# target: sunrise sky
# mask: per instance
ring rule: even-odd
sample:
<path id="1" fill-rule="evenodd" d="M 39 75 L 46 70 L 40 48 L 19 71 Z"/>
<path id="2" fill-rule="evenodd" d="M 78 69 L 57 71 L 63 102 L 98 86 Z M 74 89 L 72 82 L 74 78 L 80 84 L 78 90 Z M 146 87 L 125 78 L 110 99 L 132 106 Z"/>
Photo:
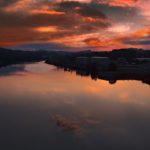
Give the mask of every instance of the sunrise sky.
<path id="1" fill-rule="evenodd" d="M 82 49 L 88 48 L 98 50 L 110 50 L 116 48 L 121 48 L 134 47 L 148 49 L 150 48 L 150 0 L 77 0 L 75 1 L 67 0 L 5 0 L 0 0 L 0 47 L 12 47 L 17 45 L 26 44 L 39 43 L 54 44 L 60 46 L 76 48 Z"/>

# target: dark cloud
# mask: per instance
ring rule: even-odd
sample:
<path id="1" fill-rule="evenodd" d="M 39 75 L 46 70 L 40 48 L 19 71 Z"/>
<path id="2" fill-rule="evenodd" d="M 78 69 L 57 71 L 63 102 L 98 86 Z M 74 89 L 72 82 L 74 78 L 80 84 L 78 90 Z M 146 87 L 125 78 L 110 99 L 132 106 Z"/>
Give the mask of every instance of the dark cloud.
<path id="1" fill-rule="evenodd" d="M 148 36 L 144 38 L 134 39 L 125 39 L 122 41 L 126 44 L 135 45 L 150 45 L 150 36 Z"/>
<path id="2" fill-rule="evenodd" d="M 80 14 L 82 16 L 86 17 L 90 17 L 97 18 L 106 19 L 106 17 L 104 13 L 98 8 L 93 5 L 90 5 L 93 3 L 82 3 L 75 1 L 63 1 L 65 2 L 57 3 L 56 6 L 56 10 L 63 11 L 63 12 L 76 13 Z"/>
<path id="3" fill-rule="evenodd" d="M 0 0 L 0 8 L 3 7 L 10 5 L 18 1 L 19 0 Z"/>
<path id="4" fill-rule="evenodd" d="M 61 11 L 65 12 L 64 11 L 66 12 L 75 11 L 75 8 L 80 7 L 84 6 L 83 5 L 83 4 L 77 1 L 63 1 L 59 3 L 56 3 L 55 5 L 55 9 Z"/>
<path id="5" fill-rule="evenodd" d="M 57 15 L 41 14 L 32 14 L 25 16 L 21 15 L 17 13 L 6 13 L 1 11 L 0 14 L 0 19 L 1 21 L 0 26 L 3 27 L 15 27 L 19 26 L 24 27 L 30 27 L 47 26 L 59 26 L 66 27 L 73 26 L 71 25 L 77 24 L 78 20 L 73 18 L 75 16 L 63 15 Z"/>
<path id="6" fill-rule="evenodd" d="M 108 18 L 106 16 L 101 10 L 91 6 L 85 5 L 85 6 L 79 9 L 79 13 L 83 16 L 88 17 L 99 18 L 104 19 Z"/>
<path id="7" fill-rule="evenodd" d="M 136 23 L 143 22 L 144 25 L 145 21 L 145 17 L 141 14 L 141 10 L 139 8 L 135 7 L 130 7 L 112 6 L 103 4 L 101 5 L 96 6 L 111 20 L 114 22 L 119 23 L 133 23 L 138 22 Z"/>

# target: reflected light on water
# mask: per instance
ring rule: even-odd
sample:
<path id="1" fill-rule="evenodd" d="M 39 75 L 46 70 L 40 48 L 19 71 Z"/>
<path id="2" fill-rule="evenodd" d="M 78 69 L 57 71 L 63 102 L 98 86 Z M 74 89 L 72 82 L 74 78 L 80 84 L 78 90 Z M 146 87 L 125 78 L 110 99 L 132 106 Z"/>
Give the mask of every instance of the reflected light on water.
<path id="1" fill-rule="evenodd" d="M 98 150 L 101 145 L 104 150 L 112 148 L 119 149 L 118 141 L 119 142 L 126 147 L 122 149 L 141 148 L 145 144 L 148 148 L 150 145 L 142 140 L 144 138 L 149 138 L 147 126 L 150 125 L 149 115 L 150 111 L 150 86 L 138 81 L 119 81 L 115 84 L 111 85 L 108 81 L 100 80 L 95 81 L 90 79 L 89 77 L 82 77 L 78 76 L 73 72 L 65 72 L 42 62 L 39 63 L 23 65 L 23 69 L 18 69 L 7 75 L 0 76 L 0 117 L 3 121 L 2 128 L 7 128 L 10 132 L 5 131 L 1 136 L 4 136 L 3 141 L 4 145 L 8 139 L 12 142 L 18 141 L 23 144 L 25 144 L 22 140 L 26 140 L 29 146 L 33 147 L 33 149 L 39 147 L 39 149 L 45 145 L 46 145 L 46 149 L 51 148 L 56 149 L 70 147 L 70 149 L 79 149 L 88 148 Z M 9 137 L 15 131 L 16 139 L 10 139 Z M 13 129 L 9 127 L 13 125 L 17 127 Z M 33 139 L 32 135 L 37 135 L 34 140 Z M 19 138 L 21 133 L 25 136 Z M 44 138 L 46 142 L 40 142 Z M 70 141 L 66 143 L 63 139 Z M 34 145 L 36 141 L 40 141 L 36 143 L 37 147 Z M 20 131 L 16 131 L 18 127 Z M 29 134 L 31 138 L 27 138 Z M 59 146 L 55 144 L 59 142 Z M 14 146 L 11 143 L 10 146 Z M 19 143 L 17 147 L 20 147 Z"/>

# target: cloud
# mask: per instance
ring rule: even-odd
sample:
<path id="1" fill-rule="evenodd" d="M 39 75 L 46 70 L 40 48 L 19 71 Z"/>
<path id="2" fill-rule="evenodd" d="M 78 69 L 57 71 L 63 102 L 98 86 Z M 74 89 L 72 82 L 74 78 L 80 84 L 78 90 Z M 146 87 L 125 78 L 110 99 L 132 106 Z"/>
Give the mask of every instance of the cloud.
<path id="1" fill-rule="evenodd" d="M 65 131 L 68 131 L 74 133 L 72 134 L 82 135 L 84 132 L 84 134 L 90 130 L 90 128 L 96 125 L 98 125 L 101 123 L 96 119 L 88 116 L 84 116 L 80 118 L 76 118 L 69 116 L 71 117 L 67 117 L 59 114 L 56 114 L 51 116 L 54 121 L 55 121 L 57 126 Z M 86 127 L 90 127 L 88 129 L 88 131 Z"/>
<path id="2" fill-rule="evenodd" d="M 93 48 L 100 48 L 104 49 L 106 47 L 110 47 L 108 48 L 114 49 L 116 46 L 117 45 L 120 47 L 126 47 L 124 43 L 123 45 L 123 40 L 120 38 L 108 39 L 104 40 L 101 38 L 95 37 L 91 37 L 93 38 L 88 38 L 83 41 L 84 42 L 89 46 Z"/>
<path id="3" fill-rule="evenodd" d="M 0 8 L 2 8 L 6 6 L 10 5 L 16 2 L 18 0 L 1 0 L 0 3 Z"/>
<path id="4" fill-rule="evenodd" d="M 55 123 L 59 126 L 57 127 L 60 127 L 64 130 L 73 132 L 74 133 L 80 133 L 82 131 L 81 127 L 81 123 L 77 121 L 66 118 L 60 115 L 56 115 L 51 117 L 57 122 Z"/>
<path id="5" fill-rule="evenodd" d="M 102 4 L 106 4 L 111 6 L 124 7 L 135 7 L 135 5 L 140 1 L 138 0 L 100 0 L 98 1 Z"/>
<path id="6" fill-rule="evenodd" d="M 101 45 L 101 41 L 97 38 L 92 37 L 94 38 L 89 38 L 84 40 L 85 43 L 90 46 L 95 47 L 100 46 Z"/>
<path id="7" fill-rule="evenodd" d="M 123 44 L 132 46 L 134 45 L 144 47 L 147 45 L 147 46 L 150 45 L 150 28 L 144 27 L 146 28 L 141 29 L 136 32 L 134 32 L 131 34 L 125 36 L 125 35 L 121 37 L 120 36 L 120 40 Z"/>
<path id="8" fill-rule="evenodd" d="M 10 45 L 12 43 L 16 44 L 17 40 L 17 36 L 22 38 L 18 38 L 18 43 L 31 41 L 35 42 L 36 41 L 49 41 L 53 42 L 57 39 L 62 38 L 67 36 L 71 36 L 90 33 L 93 32 L 97 32 L 97 30 L 103 29 L 108 27 L 110 25 L 109 22 L 104 14 L 97 10 L 97 11 L 89 5 L 84 3 L 85 4 L 69 2 L 68 3 L 62 4 L 63 3 L 58 3 L 54 5 L 56 8 L 52 10 L 41 10 L 33 9 L 30 13 L 24 14 L 23 15 L 17 12 L 11 10 L 11 11 L 0 11 L 0 20 L 3 20 L 1 24 L 0 25 L 2 31 L 2 35 L 7 39 L 7 42 L 4 42 L 4 38 L 0 35 L 1 43 L 3 42 Z M 61 7 L 65 8 L 66 5 L 75 8 L 76 4 L 78 6 L 82 6 L 82 10 L 72 11 L 72 9 L 71 8 L 72 13 L 67 13 L 63 8 L 63 12 Z M 87 13 L 89 9 L 93 11 L 91 15 Z M 15 32 L 15 29 L 20 30 L 20 32 Z M 52 31 L 53 28 L 53 33 Z"/>
<path id="9" fill-rule="evenodd" d="M 6 0 L 8 1 L 0 0 L 0 20 L 2 20 L 0 24 L 0 46 L 8 46 L 20 44 L 44 42 L 56 43 L 65 45 L 73 47 L 83 47 L 94 46 L 106 48 L 113 45 L 120 46 L 120 44 L 123 46 L 128 46 L 128 43 L 123 41 L 126 37 L 131 38 L 138 38 L 134 36 L 137 36 L 137 32 L 150 26 L 149 19 L 150 12 L 148 7 L 150 3 L 150 0 L 147 0 L 147 5 L 141 0 L 100 0 L 68 0 L 64 1 L 58 0 L 17 0 Z M 141 32 L 138 37 L 141 38 Z"/>
<path id="10" fill-rule="evenodd" d="M 124 39 L 124 43 L 132 45 L 150 45 L 150 36 L 147 36 L 149 37 L 135 39 Z"/>
<path id="11" fill-rule="evenodd" d="M 97 18 L 106 19 L 106 17 L 104 13 L 98 8 L 98 9 L 92 5 L 90 4 L 85 3 L 81 3 L 77 1 L 63 1 L 65 2 L 57 3 L 57 10 L 65 12 L 74 13 L 80 14 L 81 16 L 88 17 Z"/>

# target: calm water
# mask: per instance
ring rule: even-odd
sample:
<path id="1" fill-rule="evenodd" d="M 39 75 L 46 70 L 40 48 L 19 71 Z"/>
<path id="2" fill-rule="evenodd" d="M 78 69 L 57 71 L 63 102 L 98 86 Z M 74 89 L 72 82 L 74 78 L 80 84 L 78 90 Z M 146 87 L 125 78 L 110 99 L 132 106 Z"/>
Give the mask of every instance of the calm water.
<path id="1" fill-rule="evenodd" d="M 107 81 L 101 80 L 94 81 L 87 77 L 76 76 L 76 73 L 65 72 L 62 70 L 58 70 L 53 66 L 41 63 L 19 65 L 15 65 L 0 69 L 0 150 L 150 150 L 150 86 L 139 81 L 119 81 L 115 84 L 111 85 Z"/>

